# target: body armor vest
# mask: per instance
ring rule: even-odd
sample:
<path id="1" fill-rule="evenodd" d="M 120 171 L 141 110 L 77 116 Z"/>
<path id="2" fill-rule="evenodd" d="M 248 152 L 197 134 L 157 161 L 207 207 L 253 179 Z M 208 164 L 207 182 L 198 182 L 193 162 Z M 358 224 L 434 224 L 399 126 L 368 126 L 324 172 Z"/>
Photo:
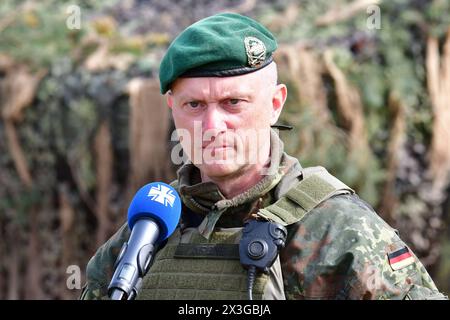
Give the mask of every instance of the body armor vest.
<path id="1" fill-rule="evenodd" d="M 239 244 L 242 234 L 242 228 L 215 228 L 208 240 L 200 234 L 197 228 L 187 228 L 182 231 L 178 229 L 169 239 L 166 245 L 156 255 L 149 271 L 143 280 L 142 287 L 137 299 L 184 299 L 189 300 L 200 299 L 204 300 L 209 299 L 239 300 L 247 299 L 247 273 L 240 263 L 239 258 Z M 335 195 L 355 192 L 321 167 L 302 169 L 302 179 L 291 188 L 273 204 L 259 210 L 258 214 L 261 218 L 274 221 L 286 226 L 299 222 L 304 216 L 322 202 Z M 278 257 L 267 274 L 258 273 L 253 289 L 253 299 L 285 299 L 283 284 L 283 278 Z"/>

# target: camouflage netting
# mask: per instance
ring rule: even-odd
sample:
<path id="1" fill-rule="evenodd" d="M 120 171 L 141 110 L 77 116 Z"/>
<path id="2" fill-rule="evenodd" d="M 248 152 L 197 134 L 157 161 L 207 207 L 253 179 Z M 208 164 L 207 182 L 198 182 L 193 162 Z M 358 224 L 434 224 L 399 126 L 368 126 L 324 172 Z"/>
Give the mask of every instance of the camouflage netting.
<path id="1" fill-rule="evenodd" d="M 66 23 L 73 11 L 57 0 L 34 1 L 4 0 L 0 5 L 0 232 L 0 299 L 33 298 L 69 299 L 77 297 L 80 290 L 69 290 L 67 285 L 77 285 L 67 272 L 70 265 L 80 266 L 83 275 L 86 263 L 97 247 L 124 221 L 129 200 L 139 186 L 149 181 L 173 179 L 176 166 L 170 162 L 172 122 L 163 98 L 158 93 L 157 73 L 160 59 L 167 45 L 179 31 L 200 18 L 223 11 L 233 11 L 257 18 L 278 36 L 280 47 L 275 58 L 280 68 L 280 79 L 287 83 L 290 94 L 281 121 L 295 127 L 294 132 L 281 133 L 288 152 L 298 157 L 304 166 L 322 165 L 353 188 L 377 209 L 381 216 L 400 231 L 401 236 L 419 256 L 437 282 L 439 288 L 448 293 L 450 289 L 449 173 L 450 169 L 450 107 L 450 2 L 437 0 L 367 1 L 254 1 L 250 0 L 196 1 L 133 0 L 125 1 L 78 1 L 81 11 L 81 29 L 69 29 Z"/>

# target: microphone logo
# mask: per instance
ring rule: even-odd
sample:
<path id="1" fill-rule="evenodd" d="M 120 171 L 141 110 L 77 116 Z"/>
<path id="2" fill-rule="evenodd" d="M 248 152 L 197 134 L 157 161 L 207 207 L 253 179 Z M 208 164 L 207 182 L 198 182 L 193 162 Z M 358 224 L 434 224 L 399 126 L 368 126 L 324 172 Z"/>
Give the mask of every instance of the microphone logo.
<path id="1" fill-rule="evenodd" d="M 155 187 L 152 186 L 147 196 L 150 197 L 152 201 L 155 201 L 160 203 L 167 207 L 169 204 L 172 208 L 175 201 L 175 195 L 174 195 L 172 190 L 164 185 L 159 184 Z"/>

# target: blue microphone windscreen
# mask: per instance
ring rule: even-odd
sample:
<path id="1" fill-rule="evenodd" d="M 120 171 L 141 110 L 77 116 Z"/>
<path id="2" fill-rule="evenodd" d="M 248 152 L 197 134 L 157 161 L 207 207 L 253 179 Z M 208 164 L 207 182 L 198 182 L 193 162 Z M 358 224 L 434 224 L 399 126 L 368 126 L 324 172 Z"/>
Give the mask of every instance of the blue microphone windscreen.
<path id="1" fill-rule="evenodd" d="M 179 221 L 181 213 L 181 201 L 179 195 L 173 187 L 167 184 L 160 182 L 153 182 L 142 187 L 138 190 L 130 204 L 128 211 L 128 224 L 131 230 L 138 219 L 145 218 L 151 218 L 157 221 L 160 228 L 160 235 L 158 241 L 162 241 L 168 238 L 174 231 Z"/>

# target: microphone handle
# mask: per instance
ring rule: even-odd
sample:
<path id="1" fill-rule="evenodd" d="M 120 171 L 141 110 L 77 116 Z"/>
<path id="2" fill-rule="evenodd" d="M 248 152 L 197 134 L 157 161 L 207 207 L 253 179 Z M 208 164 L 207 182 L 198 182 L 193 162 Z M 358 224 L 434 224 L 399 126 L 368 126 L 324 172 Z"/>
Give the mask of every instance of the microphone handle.
<path id="1" fill-rule="evenodd" d="M 109 286 L 109 295 L 112 300 L 127 300 L 134 299 L 137 294 L 137 286 L 146 273 L 152 256 L 154 247 L 153 245 L 159 237 L 159 226 L 152 218 L 141 218 L 134 225 L 129 239 L 122 249 L 117 259 L 118 263 Z"/>
<path id="2" fill-rule="evenodd" d="M 123 300 L 124 296 L 125 296 L 125 292 L 119 289 L 113 289 L 110 295 L 110 299 L 113 300 Z"/>

